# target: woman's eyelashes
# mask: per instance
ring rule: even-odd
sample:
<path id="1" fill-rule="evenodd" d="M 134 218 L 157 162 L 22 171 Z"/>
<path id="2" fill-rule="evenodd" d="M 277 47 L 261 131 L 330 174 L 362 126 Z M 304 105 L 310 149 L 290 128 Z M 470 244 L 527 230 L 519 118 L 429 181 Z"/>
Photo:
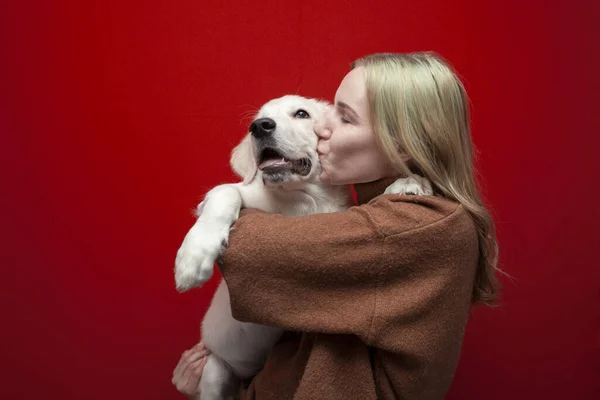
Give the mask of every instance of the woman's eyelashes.
<path id="1" fill-rule="evenodd" d="M 350 118 L 346 113 L 340 112 L 339 115 L 340 119 L 343 124 L 352 124 L 352 120 Z"/>

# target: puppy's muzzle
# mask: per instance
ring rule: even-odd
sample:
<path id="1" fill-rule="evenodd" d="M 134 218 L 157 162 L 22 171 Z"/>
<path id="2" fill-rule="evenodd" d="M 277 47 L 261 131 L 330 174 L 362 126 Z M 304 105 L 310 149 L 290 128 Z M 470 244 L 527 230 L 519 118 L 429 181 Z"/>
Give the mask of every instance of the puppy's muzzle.
<path id="1" fill-rule="evenodd" d="M 261 118 L 252 122 L 250 126 L 250 132 L 255 138 L 260 139 L 270 137 L 276 128 L 276 123 L 273 119 L 269 118 Z"/>

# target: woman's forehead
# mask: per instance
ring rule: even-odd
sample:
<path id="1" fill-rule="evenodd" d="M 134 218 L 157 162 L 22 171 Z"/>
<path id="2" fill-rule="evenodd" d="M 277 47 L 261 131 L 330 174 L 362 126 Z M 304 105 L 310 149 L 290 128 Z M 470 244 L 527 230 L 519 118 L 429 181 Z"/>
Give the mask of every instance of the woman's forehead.
<path id="1" fill-rule="evenodd" d="M 357 112 L 367 107 L 366 99 L 367 97 L 365 80 L 364 75 L 364 67 L 359 67 L 352 70 L 345 76 L 337 90 L 335 97 L 335 103 L 342 102 L 349 106 Z"/>

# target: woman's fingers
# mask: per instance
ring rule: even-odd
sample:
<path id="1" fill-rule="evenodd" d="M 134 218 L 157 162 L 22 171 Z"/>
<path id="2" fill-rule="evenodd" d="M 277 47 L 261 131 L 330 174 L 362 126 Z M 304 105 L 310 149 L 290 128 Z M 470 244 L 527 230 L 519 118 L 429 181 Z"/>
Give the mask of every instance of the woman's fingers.
<path id="1" fill-rule="evenodd" d="M 200 363 L 196 368 L 196 373 L 197 373 L 201 376 L 206 365 L 208 361 L 208 356 L 206 356 L 206 357 L 202 359 Z"/>
<path id="2" fill-rule="evenodd" d="M 200 342 L 196 344 L 193 348 L 200 350 L 206 349 L 202 341 L 200 341 Z"/>
<path id="3" fill-rule="evenodd" d="M 208 356 L 212 353 L 200 342 L 191 348 L 183 352 L 178 363 L 173 372 L 172 383 L 180 392 L 188 396 L 197 396 L 199 389 L 199 385 L 204 368 L 207 364 Z"/>
<path id="4" fill-rule="evenodd" d="M 183 373 L 176 381 L 175 385 L 179 391 L 189 396 L 195 395 L 199 393 L 199 386 L 203 371 L 204 367 L 205 367 L 208 360 L 208 356 L 201 359 L 191 363 L 187 369 Z"/>
<path id="5" fill-rule="evenodd" d="M 178 363 L 173 372 L 173 376 L 175 377 L 180 376 L 194 358 L 196 354 L 192 349 L 188 349 L 183 352 L 180 358 Z"/>
<path id="6" fill-rule="evenodd" d="M 201 376 L 202 371 L 209 357 L 205 357 L 191 363 L 188 368 L 184 371 L 183 376 L 185 381 L 197 379 Z"/>
<path id="7" fill-rule="evenodd" d="M 173 372 L 174 377 L 184 374 L 191 364 L 210 354 L 210 352 L 204 347 L 201 342 L 190 349 L 183 352 L 183 353 L 178 363 Z"/>

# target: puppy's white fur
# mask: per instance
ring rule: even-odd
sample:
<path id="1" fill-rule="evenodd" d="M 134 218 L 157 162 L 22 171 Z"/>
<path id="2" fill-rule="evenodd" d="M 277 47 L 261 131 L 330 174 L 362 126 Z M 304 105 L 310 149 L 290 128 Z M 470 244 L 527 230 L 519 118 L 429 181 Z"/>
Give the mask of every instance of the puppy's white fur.
<path id="1" fill-rule="evenodd" d="M 321 172 L 316 151 L 317 138 L 313 131 L 313 124 L 328 111 L 330 105 L 324 102 L 291 95 L 270 101 L 261 108 L 256 118 L 271 118 L 276 124 L 276 128 L 269 138 L 269 145 L 288 160 L 309 159 L 311 168 L 307 174 L 285 173 L 277 178 L 259 169 L 259 163 L 265 144 L 249 133 L 233 151 L 231 157 L 232 168 L 243 179 L 242 183 L 220 185 L 210 191 L 198 208 L 198 219 L 186 236 L 177 254 L 175 272 L 176 287 L 181 292 L 200 286 L 212 276 L 214 263 L 228 239 L 231 226 L 237 220 L 241 207 L 257 208 L 269 213 L 279 213 L 290 216 L 343 211 L 351 204 L 347 186 L 329 186 L 318 180 Z M 201 400 L 220 400 L 233 398 L 238 387 L 240 378 L 250 377 L 259 372 L 263 365 L 268 351 L 280 337 L 282 331 L 278 328 L 236 321 L 231 314 L 229 294 L 226 284 L 222 279 L 202 323 L 202 339 L 205 345 L 212 353 L 204 370 L 200 384 Z M 386 193 L 400 193 L 431 194 L 430 186 L 423 188 L 421 183 L 413 178 L 397 180 Z M 310 118 L 298 117 L 298 110 L 305 110 Z"/>

